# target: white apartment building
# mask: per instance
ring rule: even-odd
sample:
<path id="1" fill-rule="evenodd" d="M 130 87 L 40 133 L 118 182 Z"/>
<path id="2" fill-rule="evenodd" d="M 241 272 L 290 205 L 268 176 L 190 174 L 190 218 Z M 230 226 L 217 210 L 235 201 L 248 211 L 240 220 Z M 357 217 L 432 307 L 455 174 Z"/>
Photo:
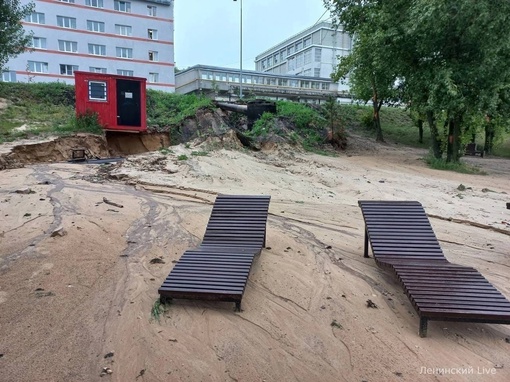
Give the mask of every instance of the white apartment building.
<path id="1" fill-rule="evenodd" d="M 174 62 L 174 39 L 173 0 L 35 0 L 35 11 L 22 22 L 26 31 L 33 32 L 32 45 L 26 52 L 10 60 L 7 64 L 1 79 L 6 82 L 50 82 L 59 81 L 74 84 L 74 74 L 76 70 L 147 78 L 148 87 L 173 93 L 175 89 Z"/>
<path id="2" fill-rule="evenodd" d="M 335 29 L 329 22 L 321 22 L 289 38 L 258 55 L 255 60 L 256 68 L 257 71 L 279 74 L 325 78 L 329 78 L 333 72 L 338 63 L 338 57 L 348 55 L 352 48 L 352 41 L 351 37 L 340 29 Z M 339 84 L 339 91 L 348 91 L 348 85 Z"/>

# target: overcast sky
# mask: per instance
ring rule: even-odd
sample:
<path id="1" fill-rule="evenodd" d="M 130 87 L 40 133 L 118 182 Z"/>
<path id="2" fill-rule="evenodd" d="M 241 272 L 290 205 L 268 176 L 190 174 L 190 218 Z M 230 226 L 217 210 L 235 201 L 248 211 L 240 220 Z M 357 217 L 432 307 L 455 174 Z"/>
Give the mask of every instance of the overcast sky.
<path id="1" fill-rule="evenodd" d="M 175 24 L 175 58 L 176 66 L 180 69 L 199 64 L 238 68 L 240 63 L 240 0 L 175 0 L 174 16 Z M 325 13 L 325 9 L 322 0 L 243 0 L 243 69 L 255 69 L 254 60 L 257 55 L 286 39 L 313 25 L 320 19 L 329 19 L 329 12 Z"/>

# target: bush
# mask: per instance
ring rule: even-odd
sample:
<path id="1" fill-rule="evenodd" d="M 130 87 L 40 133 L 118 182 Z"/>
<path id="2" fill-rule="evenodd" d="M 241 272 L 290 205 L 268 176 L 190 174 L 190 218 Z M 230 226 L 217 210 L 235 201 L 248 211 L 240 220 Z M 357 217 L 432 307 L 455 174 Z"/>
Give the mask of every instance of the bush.
<path id="1" fill-rule="evenodd" d="M 199 109 L 204 108 L 213 108 L 213 104 L 211 99 L 205 97 L 192 94 L 182 95 L 147 89 L 147 113 L 148 125 L 153 126 L 178 126 L 187 118 L 194 117 Z"/>
<path id="2" fill-rule="evenodd" d="M 247 135 L 255 137 L 262 136 L 266 135 L 275 130 L 276 124 L 276 117 L 273 113 L 264 112 L 260 118 L 254 123 L 252 130 L 247 132 Z"/>
<path id="3" fill-rule="evenodd" d="M 12 100 L 21 106 L 37 103 L 41 103 L 47 105 L 52 105 L 75 106 L 75 86 L 59 82 L 43 83 L 12 83 L 0 82 L 0 98 L 4 98 Z"/>

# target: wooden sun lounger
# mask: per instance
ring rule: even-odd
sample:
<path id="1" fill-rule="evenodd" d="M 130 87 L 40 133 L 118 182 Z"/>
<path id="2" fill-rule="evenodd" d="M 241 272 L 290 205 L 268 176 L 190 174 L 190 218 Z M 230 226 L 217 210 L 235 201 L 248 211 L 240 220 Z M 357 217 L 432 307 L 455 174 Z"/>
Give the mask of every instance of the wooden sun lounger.
<path id="1" fill-rule="evenodd" d="M 387 201 L 359 201 L 365 221 L 365 250 L 364 256 L 368 258 L 368 244 L 370 244 L 375 261 L 380 266 L 388 267 L 393 270 L 420 318 L 420 336 L 425 337 L 427 333 L 427 322 L 431 320 L 510 324 L 510 302 L 486 279 L 474 268 L 449 263 L 443 253 L 421 204 L 417 202 Z"/>
<path id="2" fill-rule="evenodd" d="M 266 226 L 270 196 L 218 195 L 214 204 L 202 243 L 198 248 L 184 252 L 158 291 L 162 302 L 174 298 L 227 301 L 235 302 L 237 311 L 241 309 L 241 302 L 252 264 L 255 256 L 260 253 L 265 244 L 266 238 Z"/>

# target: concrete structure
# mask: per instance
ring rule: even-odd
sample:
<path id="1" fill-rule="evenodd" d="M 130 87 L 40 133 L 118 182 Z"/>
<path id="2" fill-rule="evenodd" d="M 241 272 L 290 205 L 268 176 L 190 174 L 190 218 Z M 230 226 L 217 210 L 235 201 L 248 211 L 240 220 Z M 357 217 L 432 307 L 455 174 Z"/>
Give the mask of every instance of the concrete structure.
<path id="1" fill-rule="evenodd" d="M 2 80 L 10 82 L 46 82 L 61 81 L 74 84 L 74 70 L 121 75 L 147 78 L 148 87 L 171 92 L 175 90 L 174 63 L 174 43 L 173 0 L 131 0 L 127 1 L 111 0 L 35 0 L 35 11 L 25 19 L 23 23 L 25 30 L 33 32 L 32 49 L 9 61 L 6 66 L 8 71 L 2 73 Z"/>
<path id="2" fill-rule="evenodd" d="M 352 41 L 351 37 L 340 29 L 334 29 L 330 23 L 326 22 L 321 22 L 311 27 L 296 35 L 289 38 L 260 54 L 256 57 L 255 62 L 257 71 L 279 74 L 302 76 L 308 76 L 322 78 L 330 78 L 331 74 L 338 63 L 338 56 L 344 56 L 349 54 L 352 48 Z M 339 90 L 347 91 L 349 86 L 339 84 Z"/>
<path id="3" fill-rule="evenodd" d="M 279 75 L 248 70 L 243 70 L 243 97 L 265 97 L 275 99 L 286 99 L 304 102 L 319 102 L 330 97 L 339 98 L 351 101 L 348 95 L 338 92 L 338 85 L 329 78 L 288 75 Z M 197 65 L 176 74 L 176 92 L 180 94 L 195 93 L 205 94 L 216 99 L 229 99 L 238 98 L 240 69 L 235 69 L 201 65 Z"/>

